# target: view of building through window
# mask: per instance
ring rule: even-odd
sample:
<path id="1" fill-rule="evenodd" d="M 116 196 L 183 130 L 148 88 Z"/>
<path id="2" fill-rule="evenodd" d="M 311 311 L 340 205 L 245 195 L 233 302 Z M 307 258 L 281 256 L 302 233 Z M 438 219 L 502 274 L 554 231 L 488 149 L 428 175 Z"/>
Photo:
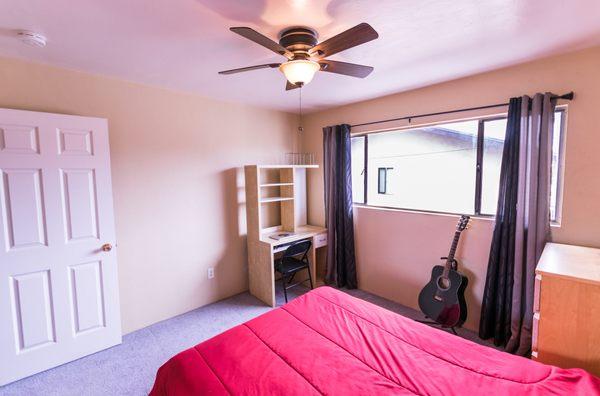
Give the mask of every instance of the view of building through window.
<path id="1" fill-rule="evenodd" d="M 387 194 L 392 192 L 386 187 L 388 186 L 387 181 L 388 173 L 392 173 L 390 172 L 394 169 L 393 168 L 385 167 L 381 167 L 379 168 L 378 169 L 378 194 Z"/>
<path id="2" fill-rule="evenodd" d="M 354 202 L 375 206 L 454 213 L 494 215 L 496 211 L 502 156 L 506 127 L 506 117 L 490 119 L 471 120 L 403 130 L 369 134 L 352 138 L 352 177 Z M 556 221 L 558 204 L 561 154 L 562 117 L 565 111 L 556 111 L 553 139 L 551 192 L 551 218 Z M 478 136 L 480 128 L 483 134 L 481 153 L 481 175 L 480 194 L 477 193 Z M 365 174 L 367 192 L 365 197 Z"/>

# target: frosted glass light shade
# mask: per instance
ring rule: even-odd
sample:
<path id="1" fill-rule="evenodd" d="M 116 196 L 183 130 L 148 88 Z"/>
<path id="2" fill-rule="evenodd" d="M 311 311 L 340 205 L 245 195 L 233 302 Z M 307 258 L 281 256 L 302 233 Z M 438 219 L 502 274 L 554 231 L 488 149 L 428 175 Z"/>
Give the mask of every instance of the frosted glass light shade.
<path id="1" fill-rule="evenodd" d="M 304 85 L 310 82 L 313 78 L 315 73 L 320 69 L 320 65 L 316 62 L 308 60 L 294 60 L 281 64 L 279 67 L 280 70 L 285 76 L 290 83 L 296 85 Z"/>

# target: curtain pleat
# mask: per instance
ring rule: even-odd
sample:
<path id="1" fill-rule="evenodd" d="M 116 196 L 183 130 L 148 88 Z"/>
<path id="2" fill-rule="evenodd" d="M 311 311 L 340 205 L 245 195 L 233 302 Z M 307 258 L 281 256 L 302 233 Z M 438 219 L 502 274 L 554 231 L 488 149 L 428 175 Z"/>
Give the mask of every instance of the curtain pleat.
<path id="1" fill-rule="evenodd" d="M 351 169 L 351 152 L 350 125 L 343 124 L 323 128 L 324 175 L 326 222 L 328 236 L 326 282 L 340 287 L 357 288 L 357 280 L 355 259 L 352 196 Z"/>
<path id="2" fill-rule="evenodd" d="M 505 347 L 508 352 L 526 356 L 530 351 L 533 315 L 533 302 L 535 267 L 548 238 L 550 229 L 549 202 L 552 150 L 552 132 L 555 102 L 550 94 L 535 94 L 533 100 L 527 96 L 510 99 L 504 150 L 501 167 L 499 192 L 495 226 L 492 241 L 482 304 L 479 334 L 483 339 L 493 338 L 496 345 Z"/>
<path id="3" fill-rule="evenodd" d="M 512 277 L 513 265 L 508 262 L 514 255 L 515 227 L 517 197 L 516 190 L 518 179 L 518 158 L 520 142 L 521 98 L 512 98 L 509 103 L 509 108 L 504 146 L 501 166 L 499 192 L 495 224 L 489 258 L 483 298 L 479 334 L 481 338 L 487 339 L 493 337 L 495 345 L 504 345 L 508 339 L 510 332 L 510 307 L 512 303 Z"/>

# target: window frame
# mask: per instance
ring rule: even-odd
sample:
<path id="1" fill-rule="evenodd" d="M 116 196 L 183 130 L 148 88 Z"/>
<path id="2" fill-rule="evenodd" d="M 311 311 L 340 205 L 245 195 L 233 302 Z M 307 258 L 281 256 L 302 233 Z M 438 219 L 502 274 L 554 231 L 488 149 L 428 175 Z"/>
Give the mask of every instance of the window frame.
<path id="1" fill-rule="evenodd" d="M 483 190 L 483 177 L 484 163 L 483 159 L 485 138 L 485 122 L 507 119 L 507 114 L 504 115 L 489 117 L 478 119 L 478 130 L 477 149 L 476 172 L 475 195 L 474 216 L 487 217 L 495 217 L 495 214 L 483 213 L 481 211 L 481 206 Z"/>
<path id="2" fill-rule="evenodd" d="M 564 179 L 564 171 L 566 147 L 566 131 L 568 112 L 568 105 L 561 105 L 555 107 L 555 114 L 560 111 L 561 115 L 561 120 L 560 129 L 561 133 L 559 143 L 558 158 L 557 181 L 557 186 L 555 208 L 555 219 L 550 218 L 551 224 L 559 226 L 561 223 L 562 217 L 563 197 L 564 187 L 563 183 Z"/>
<path id="3" fill-rule="evenodd" d="M 403 131 L 425 127 L 467 121 L 478 120 L 477 146 L 476 163 L 476 175 L 474 201 L 474 213 L 469 214 L 476 217 L 491 219 L 495 217 L 495 214 L 487 214 L 481 212 L 482 185 L 484 164 L 483 159 L 485 132 L 484 124 L 486 122 L 503 119 L 507 119 L 508 113 L 499 113 L 486 116 L 452 119 L 436 122 L 411 125 L 404 127 L 382 130 L 361 132 L 350 136 L 353 138 L 364 138 L 364 154 L 363 173 L 364 193 L 363 202 L 353 202 L 353 206 L 427 213 L 432 214 L 457 215 L 463 213 L 448 212 L 423 209 L 419 209 L 373 205 L 368 203 L 368 170 L 369 166 L 368 147 L 368 141 L 369 135 L 394 131 Z M 565 152 L 566 130 L 568 110 L 568 105 L 560 105 L 555 107 L 555 114 L 561 112 L 560 137 L 558 159 L 557 182 L 557 186 L 555 212 L 555 219 L 550 219 L 551 224 L 556 226 L 560 225 L 562 214 L 563 191 Z"/>

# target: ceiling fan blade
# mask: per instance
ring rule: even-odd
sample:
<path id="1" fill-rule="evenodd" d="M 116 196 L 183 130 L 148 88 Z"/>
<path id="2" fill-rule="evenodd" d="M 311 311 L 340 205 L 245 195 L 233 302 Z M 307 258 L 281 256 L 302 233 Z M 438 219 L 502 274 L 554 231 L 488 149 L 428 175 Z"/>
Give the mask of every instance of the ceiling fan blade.
<path id="1" fill-rule="evenodd" d="M 369 66 L 343 62 L 338 61 L 326 60 L 325 59 L 318 62 L 321 66 L 321 71 L 329 72 L 351 76 L 360 78 L 364 78 L 368 76 L 374 69 L 373 67 Z"/>
<path id="2" fill-rule="evenodd" d="M 276 68 L 280 66 L 280 64 L 278 63 L 272 63 L 270 64 L 265 64 L 246 67 L 221 71 L 218 74 L 226 75 L 249 71 L 254 70 L 266 68 Z"/>
<path id="3" fill-rule="evenodd" d="M 295 89 L 300 88 L 299 86 L 293 84 L 288 81 L 286 81 L 286 91 L 287 91 Z"/>
<path id="4" fill-rule="evenodd" d="M 258 32 L 248 27 L 231 27 L 230 30 L 274 52 L 284 56 L 289 59 L 293 58 L 293 53 L 292 53 L 278 43 L 265 36 Z"/>
<path id="5" fill-rule="evenodd" d="M 337 35 L 323 42 L 318 44 L 310 50 L 311 55 L 320 59 L 362 44 L 378 38 L 379 36 L 377 32 L 367 23 L 362 23 Z"/>

